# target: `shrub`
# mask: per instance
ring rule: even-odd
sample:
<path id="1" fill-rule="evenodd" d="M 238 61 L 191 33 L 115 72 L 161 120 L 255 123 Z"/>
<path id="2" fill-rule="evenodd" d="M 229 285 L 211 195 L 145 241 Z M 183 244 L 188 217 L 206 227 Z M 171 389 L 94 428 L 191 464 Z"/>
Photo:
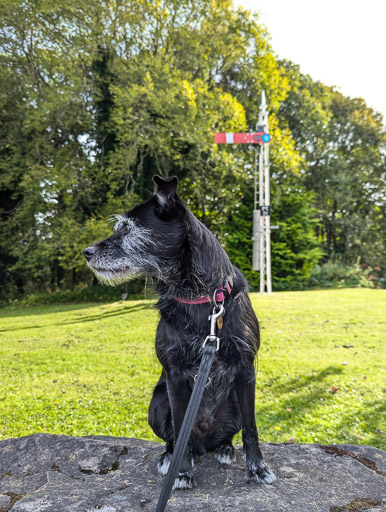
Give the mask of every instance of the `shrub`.
<path id="1" fill-rule="evenodd" d="M 22 296 L 13 300 L 6 301 L 2 301 L 2 306 L 7 303 L 32 305 L 45 304 L 95 302 L 112 302 L 121 300 L 123 294 L 127 294 L 130 299 L 143 298 L 145 287 L 145 279 L 137 279 L 116 287 L 111 287 L 95 284 L 91 286 L 69 290 L 60 290 L 50 293 L 35 293 Z"/>
<path id="2" fill-rule="evenodd" d="M 356 264 L 350 266 L 338 261 L 331 260 L 321 265 L 317 265 L 312 269 L 309 281 L 309 286 L 321 288 L 326 287 L 364 287 L 369 288 L 374 287 L 373 275 L 372 274 L 373 268 L 359 265 L 359 259 Z"/>

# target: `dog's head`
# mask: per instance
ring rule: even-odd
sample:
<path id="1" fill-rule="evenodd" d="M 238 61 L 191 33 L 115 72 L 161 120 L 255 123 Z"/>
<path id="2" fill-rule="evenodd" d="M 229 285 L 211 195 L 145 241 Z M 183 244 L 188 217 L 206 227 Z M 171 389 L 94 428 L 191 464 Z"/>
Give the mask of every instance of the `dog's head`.
<path id="1" fill-rule="evenodd" d="M 116 222 L 113 235 L 85 249 L 84 254 L 89 266 L 101 282 L 113 285 L 124 282 L 143 273 L 148 274 L 160 279 L 165 279 L 171 271 L 170 267 L 181 248 L 184 236 L 184 219 L 187 213 L 186 208 L 176 193 L 178 182 L 177 177 L 165 179 L 155 174 L 153 178 L 155 185 L 155 193 L 149 200 L 137 206 L 125 214 L 115 216 Z"/>

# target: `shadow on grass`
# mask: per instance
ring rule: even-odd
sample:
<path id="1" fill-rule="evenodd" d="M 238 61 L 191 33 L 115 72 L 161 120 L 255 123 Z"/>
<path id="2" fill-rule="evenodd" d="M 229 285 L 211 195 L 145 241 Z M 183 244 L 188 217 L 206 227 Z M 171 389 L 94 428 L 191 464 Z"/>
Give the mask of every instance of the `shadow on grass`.
<path id="1" fill-rule="evenodd" d="M 37 329 L 51 326 L 55 326 L 70 325 L 80 323 L 97 321 L 106 319 L 125 315 L 129 313 L 135 312 L 148 309 L 153 309 L 153 304 L 140 304 L 138 305 L 129 306 L 119 311 L 110 311 L 99 314 L 84 316 L 78 319 L 71 320 L 60 322 L 51 322 L 44 325 L 34 325 L 18 327 L 13 327 L 2 329 L 0 329 L 0 333 L 33 329 Z M 65 309 L 60 312 L 71 311 L 79 308 L 74 307 L 73 309 Z M 43 315 L 47 314 L 46 310 L 45 312 L 37 313 L 35 312 L 36 315 L 40 314 Z"/>
<path id="2" fill-rule="evenodd" d="M 111 303 L 107 302 L 103 303 L 93 303 L 89 303 L 69 304 L 29 305 L 30 306 L 21 305 L 0 307 L 0 319 L 5 318 L 17 318 L 31 316 L 36 316 L 48 314 L 55 314 L 70 311 L 86 309 L 97 306 L 103 306 Z"/>
<path id="3" fill-rule="evenodd" d="M 324 369 L 314 374 L 296 378 L 286 379 L 281 379 L 273 384 L 269 383 L 263 387 L 269 388 L 273 395 L 280 398 L 281 393 L 291 391 L 293 394 L 288 399 L 288 403 L 285 404 L 282 411 L 273 411 L 271 405 L 260 406 L 257 403 L 257 416 L 261 415 L 265 415 L 273 425 L 277 425 L 280 420 L 284 419 L 288 420 L 288 416 L 286 412 L 285 406 L 291 407 L 295 417 L 298 417 L 311 410 L 320 407 L 320 399 L 324 399 L 333 397 L 328 394 L 328 387 L 330 384 L 325 382 L 326 377 L 339 375 L 344 371 L 338 366 L 329 366 Z M 260 391 L 264 394 L 264 388 Z"/>
<path id="4" fill-rule="evenodd" d="M 384 401 L 376 400 L 366 402 L 365 407 L 358 415 L 355 419 L 365 423 L 367 427 L 365 432 L 368 436 L 363 440 L 361 440 L 360 444 L 364 444 L 376 447 L 385 451 L 386 449 L 386 436 L 384 432 L 384 419 L 386 410 Z M 352 416 L 346 415 L 342 420 L 340 426 L 341 428 L 345 428 L 349 422 L 353 420 Z M 349 441 L 351 444 L 359 444 L 359 440 Z"/>
<path id="5" fill-rule="evenodd" d="M 113 317 L 125 315 L 126 313 L 130 313 L 149 309 L 153 309 L 153 305 L 149 304 L 142 304 L 140 305 L 135 305 L 123 308 L 125 309 L 118 311 L 105 312 L 101 314 L 85 316 L 77 320 L 67 321 L 62 322 L 55 324 L 51 325 L 63 325 L 79 323 L 100 320 Z"/>
<path id="6" fill-rule="evenodd" d="M 320 438 L 320 426 L 317 419 L 321 417 L 319 408 L 334 404 L 334 394 L 330 392 L 331 385 L 336 381 L 338 376 L 345 372 L 340 366 L 331 365 L 314 374 L 295 378 L 287 378 L 283 377 L 277 380 L 272 379 L 259 391 L 264 394 L 264 388 L 269 390 L 273 396 L 279 398 L 279 403 L 262 405 L 257 402 L 256 412 L 258 425 L 264 420 L 266 427 L 274 428 L 284 421 L 289 423 L 294 428 L 301 428 L 304 415 L 314 413 L 315 421 L 315 430 Z M 366 400 L 363 405 L 358 403 L 357 407 L 353 409 L 352 404 L 340 409 L 339 417 L 334 421 L 335 441 L 323 438 L 323 444 L 335 443 L 352 444 L 364 444 L 382 449 L 386 449 L 386 441 L 385 436 L 380 430 L 382 426 L 381 423 L 384 416 L 384 405 L 378 400 Z M 291 392 L 291 396 L 281 399 L 281 394 Z M 290 417 L 288 414 L 287 406 L 292 409 Z M 305 422 L 309 424 L 309 419 Z"/>

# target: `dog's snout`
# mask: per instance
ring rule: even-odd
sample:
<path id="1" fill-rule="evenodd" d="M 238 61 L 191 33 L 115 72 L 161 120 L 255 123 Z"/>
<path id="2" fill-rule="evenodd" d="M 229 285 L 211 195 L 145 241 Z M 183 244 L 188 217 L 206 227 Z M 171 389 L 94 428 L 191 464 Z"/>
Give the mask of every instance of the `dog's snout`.
<path id="1" fill-rule="evenodd" d="M 84 255 L 88 262 L 90 260 L 92 256 L 97 250 L 97 248 L 95 247 L 88 247 L 83 251 Z"/>

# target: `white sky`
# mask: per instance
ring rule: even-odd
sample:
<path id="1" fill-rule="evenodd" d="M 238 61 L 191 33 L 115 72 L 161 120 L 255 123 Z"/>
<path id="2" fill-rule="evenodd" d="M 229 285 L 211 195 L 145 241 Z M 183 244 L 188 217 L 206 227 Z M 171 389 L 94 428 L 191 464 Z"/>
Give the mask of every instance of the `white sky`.
<path id="1" fill-rule="evenodd" d="M 261 15 L 261 22 L 266 25 L 272 38 L 271 43 L 275 52 L 279 57 L 288 59 L 299 65 L 303 73 L 311 75 L 314 80 L 319 80 L 327 85 L 335 85 L 346 96 L 364 98 L 367 104 L 383 114 L 386 125 L 386 0 L 234 0 L 239 4 Z"/>

